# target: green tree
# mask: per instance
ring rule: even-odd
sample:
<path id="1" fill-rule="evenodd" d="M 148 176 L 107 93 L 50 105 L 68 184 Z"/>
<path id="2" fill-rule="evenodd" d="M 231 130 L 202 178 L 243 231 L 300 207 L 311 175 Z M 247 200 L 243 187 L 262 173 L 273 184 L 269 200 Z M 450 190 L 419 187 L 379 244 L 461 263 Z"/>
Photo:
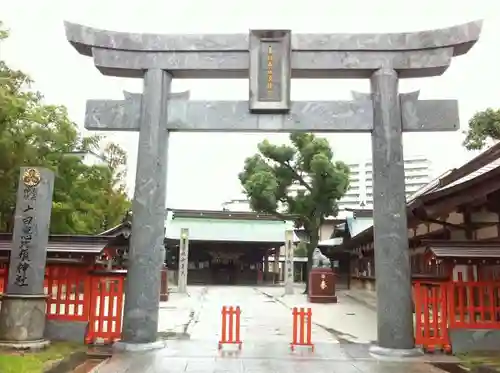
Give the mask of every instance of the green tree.
<path id="1" fill-rule="evenodd" d="M 303 242 L 299 242 L 295 247 L 294 252 L 294 256 L 297 257 L 307 257 L 307 252 L 308 254 L 307 248 L 307 244 Z"/>
<path id="2" fill-rule="evenodd" d="M 3 23 L 4 22 L 0 21 L 0 40 L 2 40 L 8 37 L 8 31 L 4 29 L 3 28 Z"/>
<path id="3" fill-rule="evenodd" d="M 469 127 L 463 145 L 469 150 L 477 150 L 481 149 L 485 146 L 488 139 L 495 140 L 500 140 L 500 109 L 496 109 L 489 108 L 485 110 L 475 113 L 469 121 Z"/>
<path id="4" fill-rule="evenodd" d="M 113 225 L 118 224 L 130 205 L 124 189 L 124 180 L 126 168 L 126 154 L 117 144 L 109 144 L 104 150 L 102 156 L 104 160 L 102 165 L 86 166 L 81 155 L 90 152 L 99 153 L 101 137 L 95 136 L 82 136 L 73 122 L 69 119 L 67 111 L 63 106 L 49 105 L 45 104 L 40 93 L 30 89 L 31 79 L 22 72 L 11 69 L 4 62 L 0 60 L 0 232 L 10 232 L 13 227 L 13 216 L 15 208 L 17 185 L 20 167 L 28 165 L 47 167 L 56 173 L 51 223 L 51 233 L 95 234 Z M 0 30 L 0 40 L 7 37 L 7 32 Z"/>
<path id="5" fill-rule="evenodd" d="M 121 147 L 114 143 L 108 143 L 101 154 L 101 157 L 105 160 L 106 164 L 101 166 L 95 166 L 91 169 L 93 173 L 89 179 L 96 183 L 95 187 L 99 194 L 94 198 L 100 202 L 98 206 L 102 218 L 99 227 L 102 230 L 106 230 L 121 223 L 124 216 L 131 206 L 125 191 L 126 185 L 125 185 L 127 157 L 126 153 Z"/>
<path id="6" fill-rule="evenodd" d="M 252 209 L 258 212 L 267 213 L 282 216 L 286 213 L 294 216 L 296 227 L 303 227 L 309 238 L 307 246 L 308 271 L 312 263 L 312 252 L 317 246 L 319 239 L 319 230 L 326 216 L 336 216 L 338 211 L 337 201 L 344 195 L 349 186 L 349 168 L 345 163 L 338 161 L 334 162 L 332 149 L 326 139 L 317 137 L 310 133 L 292 133 L 290 137 L 291 145 L 274 145 L 265 140 L 258 145 L 258 153 L 246 159 L 243 171 L 239 174 L 239 178 L 245 192 L 249 199 Z"/>

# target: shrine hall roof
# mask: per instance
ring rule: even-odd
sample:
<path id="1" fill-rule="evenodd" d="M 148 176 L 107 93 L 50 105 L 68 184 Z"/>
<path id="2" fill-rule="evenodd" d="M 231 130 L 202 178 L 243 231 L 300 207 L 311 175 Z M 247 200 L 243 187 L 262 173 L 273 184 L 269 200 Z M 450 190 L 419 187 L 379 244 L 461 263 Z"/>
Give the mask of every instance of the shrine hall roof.
<path id="1" fill-rule="evenodd" d="M 482 242 L 472 241 L 458 241 L 452 240 L 444 242 L 442 241 L 434 241 L 430 240 L 428 241 L 423 241 L 423 244 L 426 245 L 428 250 L 437 258 L 456 258 L 479 259 L 500 259 L 500 242 L 496 241 L 486 241 Z"/>
<path id="2" fill-rule="evenodd" d="M 82 240 L 80 237 L 73 237 L 73 239 L 69 239 L 65 237 L 57 239 L 50 239 L 47 245 L 47 252 L 52 253 L 68 253 L 91 254 L 95 255 L 101 253 L 108 243 L 109 237 L 96 238 L 88 236 L 84 236 Z M 0 251 L 10 251 L 12 246 L 11 235 L 0 235 Z"/>
<path id="3" fill-rule="evenodd" d="M 373 217 L 364 217 L 352 216 L 354 217 L 350 217 L 346 218 L 346 219 L 351 237 L 354 237 L 365 230 L 373 226 Z"/>
<path id="4" fill-rule="evenodd" d="M 415 215 L 415 211 L 438 203 L 441 199 L 450 198 L 450 201 L 446 208 L 456 207 L 465 204 L 466 200 L 471 201 L 478 198 L 492 193 L 498 191 L 499 186 L 498 182 L 500 174 L 500 143 L 497 143 L 468 162 L 460 167 L 448 171 L 435 180 L 414 193 L 407 201 L 407 210 L 411 216 L 418 220 L 418 216 Z M 373 225 L 371 224 L 363 230 L 355 232 L 351 235 L 352 239 L 343 243 L 344 248 L 353 248 L 363 243 L 373 242 Z M 482 186 L 483 190 L 476 189 L 476 193 L 471 193 L 470 190 L 476 186 Z"/>
<path id="5" fill-rule="evenodd" d="M 192 241 L 212 241 L 229 242 L 276 243 L 283 244 L 285 239 L 285 231 L 294 229 L 294 225 L 293 221 L 286 221 L 275 219 L 271 219 L 267 216 L 261 220 L 257 216 L 247 217 L 237 213 L 233 217 L 231 212 L 225 212 L 219 216 L 213 213 L 207 214 L 191 214 L 188 216 L 184 214 L 176 215 L 175 211 L 169 211 L 165 226 L 165 236 L 167 240 L 180 240 L 181 228 L 187 228 L 189 231 L 189 239 Z M 295 234 L 294 232 L 294 241 L 299 241 Z"/>

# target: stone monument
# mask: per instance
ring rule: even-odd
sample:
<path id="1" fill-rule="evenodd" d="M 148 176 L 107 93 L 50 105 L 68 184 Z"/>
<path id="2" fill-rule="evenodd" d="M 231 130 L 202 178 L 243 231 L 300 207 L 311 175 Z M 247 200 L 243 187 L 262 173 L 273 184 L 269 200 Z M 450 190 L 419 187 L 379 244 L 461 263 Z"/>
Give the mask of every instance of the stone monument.
<path id="1" fill-rule="evenodd" d="M 308 300 L 312 303 L 337 303 L 337 297 L 335 291 L 335 274 L 332 269 L 330 260 L 325 256 L 324 256 L 319 248 L 314 249 L 312 258 L 313 260 L 312 267 L 308 277 L 309 284 L 308 289 Z"/>
<path id="2" fill-rule="evenodd" d="M 188 262 L 189 254 L 189 231 L 186 227 L 181 229 L 179 244 L 179 250 L 178 281 L 178 293 L 186 293 L 187 291 L 188 266 L 189 260 Z"/>
<path id="3" fill-rule="evenodd" d="M 126 292 L 123 339 L 124 343 L 156 346 L 158 313 L 160 253 L 162 249 L 168 137 L 170 131 L 288 132 L 292 131 L 351 132 L 368 132 L 372 134 L 374 179 L 374 225 L 378 307 L 378 347 L 372 350 L 379 354 L 410 355 L 416 353 L 414 346 L 411 279 L 408 245 L 402 139 L 402 131 L 454 131 L 459 129 L 458 105 L 455 100 L 418 100 L 418 93 L 400 94 L 398 90 L 399 79 L 438 76 L 446 71 L 453 57 L 466 54 L 479 38 L 482 23 L 478 21 L 439 30 L 405 33 L 383 34 L 293 34 L 288 30 L 252 30 L 249 34 L 175 35 L 137 34 L 100 30 L 71 23 L 65 23 L 67 39 L 80 54 L 91 57 L 101 73 L 109 76 L 144 79 L 143 94 L 119 101 L 99 100 L 89 101 L 85 123 L 88 130 L 139 131 L 138 169 L 133 209 L 134 223 L 132 228 L 131 257 Z M 169 96 L 172 78 L 183 79 L 231 78 L 250 79 L 249 101 L 199 101 L 175 100 Z M 353 79 L 370 79 L 371 94 L 354 94 L 354 101 L 332 101 L 290 102 L 290 84 L 292 78 Z"/>
<path id="4" fill-rule="evenodd" d="M 284 247 L 285 251 L 284 276 L 284 281 L 285 295 L 292 295 L 294 292 L 294 247 L 293 243 L 294 231 L 292 230 L 286 230 L 285 233 L 285 243 Z"/>
<path id="5" fill-rule="evenodd" d="M 0 314 L 0 344 L 20 348 L 41 348 L 50 342 L 44 340 L 46 298 L 44 287 L 46 256 L 49 232 L 54 182 L 54 173 L 47 169 L 31 167 L 22 167 L 20 174 L 16 205 L 14 227 L 10 256 L 9 273 L 6 293 L 2 295 L 2 299 Z"/>

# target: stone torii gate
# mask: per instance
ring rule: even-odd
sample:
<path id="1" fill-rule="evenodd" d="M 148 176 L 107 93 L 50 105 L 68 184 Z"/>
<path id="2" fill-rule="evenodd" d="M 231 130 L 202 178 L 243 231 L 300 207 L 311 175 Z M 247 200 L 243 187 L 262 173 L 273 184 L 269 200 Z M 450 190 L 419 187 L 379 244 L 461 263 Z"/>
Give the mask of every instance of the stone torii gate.
<path id="1" fill-rule="evenodd" d="M 411 355 L 415 354 L 412 307 L 411 276 L 408 245 L 402 137 L 402 131 L 452 131 L 458 129 L 458 103 L 453 100 L 418 101 L 418 92 L 399 95 L 398 90 L 399 79 L 438 76 L 445 72 L 454 56 L 466 54 L 479 38 L 482 23 L 478 21 L 444 29 L 409 33 L 381 34 L 293 34 L 286 30 L 252 30 L 249 34 L 177 35 L 135 34 L 100 30 L 65 22 L 67 39 L 80 54 L 94 58 L 95 66 L 106 76 L 143 78 L 143 94 L 127 94 L 123 101 L 90 100 L 87 105 L 86 128 L 94 130 L 123 131 L 139 131 L 139 148 L 135 192 L 133 204 L 134 222 L 132 230 L 121 347 L 126 349 L 151 348 L 157 346 L 158 307 L 163 246 L 168 138 L 170 131 L 272 131 L 371 132 L 374 178 L 374 220 L 376 283 L 378 303 L 378 346 L 372 351 L 381 354 Z M 371 79 L 371 94 L 354 94 L 354 101 L 314 102 L 290 102 L 290 78 L 321 79 Z M 170 94 L 172 78 L 207 79 L 250 78 L 249 101 L 188 101 L 188 94 Z"/>

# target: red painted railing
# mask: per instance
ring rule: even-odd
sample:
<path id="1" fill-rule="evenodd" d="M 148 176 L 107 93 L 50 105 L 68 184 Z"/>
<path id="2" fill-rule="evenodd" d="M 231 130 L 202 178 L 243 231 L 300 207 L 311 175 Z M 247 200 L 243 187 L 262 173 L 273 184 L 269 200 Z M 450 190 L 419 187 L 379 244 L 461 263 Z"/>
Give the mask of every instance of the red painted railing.
<path id="1" fill-rule="evenodd" d="M 500 281 L 478 282 L 459 282 L 437 283 L 418 281 L 414 283 L 415 321 L 415 343 L 430 351 L 437 350 L 451 351 L 449 329 L 500 329 Z"/>
<path id="2" fill-rule="evenodd" d="M 441 283 L 422 283 L 418 282 L 414 284 L 413 290 L 415 306 L 415 340 L 416 344 L 421 346 L 428 351 L 442 350 L 451 352 L 451 348 L 448 334 L 447 299 L 447 284 Z"/>
<path id="3" fill-rule="evenodd" d="M 294 307 L 292 311 L 293 322 L 292 335 L 292 341 L 289 346 L 293 352 L 296 346 L 305 346 L 310 347 L 313 352 L 314 350 L 314 345 L 311 341 L 312 329 L 312 312 L 311 308 L 300 308 Z"/>
<path id="4" fill-rule="evenodd" d="M 240 337 L 241 325 L 241 310 L 239 306 L 234 307 L 232 306 L 228 307 L 223 305 L 221 313 L 221 333 L 220 340 L 218 344 L 219 351 L 223 346 L 225 344 L 237 344 L 240 350 L 242 346 L 242 342 Z"/>
<path id="5" fill-rule="evenodd" d="M 89 313 L 89 303 L 90 285 L 87 267 L 60 265 L 52 265 L 46 268 L 45 289 L 45 293 L 48 295 L 47 300 L 46 314 L 48 319 L 64 320 L 71 321 L 87 321 Z"/>
<path id="6" fill-rule="evenodd" d="M 87 334 L 85 340 L 88 344 L 93 343 L 108 344 L 120 339 L 122 328 L 123 305 L 124 299 L 124 288 L 125 276 L 120 274 L 115 275 L 95 275 L 91 277 L 90 310 L 88 317 L 89 322 Z"/>
<path id="7" fill-rule="evenodd" d="M 449 295 L 449 308 L 450 312 L 449 323 L 450 328 L 490 329 L 500 329 L 500 282 L 457 282 L 452 284 L 453 286 L 448 293 Z"/>
<path id="8" fill-rule="evenodd" d="M 70 264 L 49 264 L 46 268 L 44 284 L 44 290 L 47 295 L 46 318 L 52 320 L 88 322 L 87 333 L 85 337 L 86 343 L 111 343 L 121 338 L 124 297 L 124 285 L 126 272 L 114 273 L 93 273 L 89 267 Z M 0 293 L 4 292 L 5 285 L 8 280 L 8 263 L 1 263 L 0 268 Z M 162 285 L 160 293 L 160 301 L 168 301 L 167 270 L 162 269 Z"/>

